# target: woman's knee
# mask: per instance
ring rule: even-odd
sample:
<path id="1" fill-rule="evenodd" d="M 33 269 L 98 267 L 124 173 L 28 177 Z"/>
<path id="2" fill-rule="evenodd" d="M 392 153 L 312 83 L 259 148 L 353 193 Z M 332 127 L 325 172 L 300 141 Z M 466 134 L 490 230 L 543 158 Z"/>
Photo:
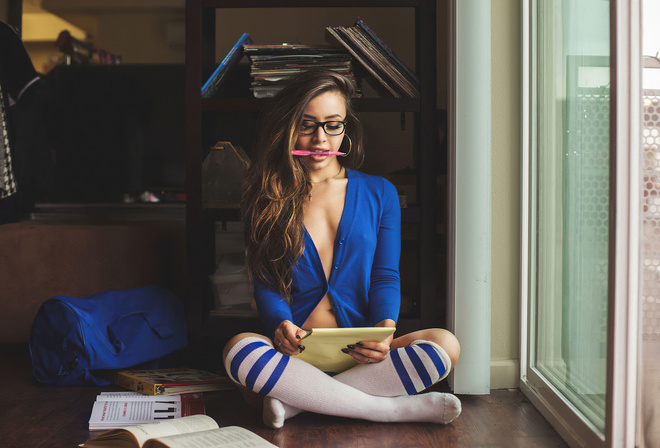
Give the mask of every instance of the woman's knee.
<path id="1" fill-rule="evenodd" d="M 260 338 L 266 341 L 270 344 L 272 344 L 271 340 L 265 336 L 255 333 L 249 333 L 241 333 L 232 337 L 229 341 L 225 344 L 222 357 L 223 363 L 224 364 L 231 349 L 233 347 L 238 343 L 244 339 L 250 337 L 255 337 Z"/>
<path id="2" fill-rule="evenodd" d="M 431 328 L 413 332 L 402 336 L 393 341 L 392 348 L 398 348 L 404 346 L 408 346 L 416 340 L 425 340 L 433 342 L 440 345 L 450 358 L 452 370 L 456 364 L 460 356 L 460 344 L 455 335 L 447 330 L 439 328 Z"/>
<path id="3" fill-rule="evenodd" d="M 435 337 L 431 340 L 441 346 L 445 351 L 449 357 L 452 364 L 452 369 L 456 364 L 460 356 L 460 344 L 458 340 L 455 335 L 447 330 L 443 329 L 435 329 Z"/>
<path id="4" fill-rule="evenodd" d="M 268 337 L 254 333 L 242 333 L 232 337 L 225 345 L 223 352 L 223 365 L 227 366 L 227 358 L 230 351 L 236 344 L 249 337 L 255 337 L 260 338 L 271 344 L 273 344 Z M 235 380 L 229 375 L 235 385 L 241 392 L 247 404 L 258 409 L 261 409 L 263 405 L 263 397 L 249 389 Z M 226 366 L 228 375 L 229 373 L 228 369 Z"/>

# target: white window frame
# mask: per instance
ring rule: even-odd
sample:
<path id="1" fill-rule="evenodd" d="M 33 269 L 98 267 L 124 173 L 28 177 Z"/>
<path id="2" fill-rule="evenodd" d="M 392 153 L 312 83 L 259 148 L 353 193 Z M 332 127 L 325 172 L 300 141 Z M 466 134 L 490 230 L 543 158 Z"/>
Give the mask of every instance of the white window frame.
<path id="1" fill-rule="evenodd" d="M 638 447 L 640 417 L 638 409 L 640 345 L 640 274 L 639 270 L 641 181 L 640 172 L 642 90 L 641 85 L 642 68 L 641 23 L 641 0 L 610 0 L 611 80 L 610 158 L 612 165 L 610 180 L 610 237 L 608 311 L 608 329 L 606 420 L 604 438 L 594 427 L 577 416 L 575 407 L 561 398 L 557 390 L 531 366 L 530 360 L 534 359 L 534 344 L 530 342 L 534 331 L 534 303 L 530 294 L 534 289 L 535 274 L 530 263 L 535 257 L 530 231 L 531 213 L 535 209 L 530 202 L 535 198 L 535 182 L 531 156 L 536 106 L 532 94 L 538 87 L 535 81 L 536 60 L 531 52 L 536 46 L 532 17 L 537 0 L 524 0 L 522 6 L 523 29 L 522 44 L 523 93 L 522 98 L 522 201 L 521 306 L 521 389 L 569 444 L 576 447 Z"/>

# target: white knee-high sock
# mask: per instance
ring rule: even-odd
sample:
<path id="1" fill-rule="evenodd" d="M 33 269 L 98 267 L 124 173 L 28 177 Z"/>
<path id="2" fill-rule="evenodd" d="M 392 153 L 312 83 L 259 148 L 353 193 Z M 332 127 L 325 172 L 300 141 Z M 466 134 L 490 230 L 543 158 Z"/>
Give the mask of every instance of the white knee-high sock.
<path id="1" fill-rule="evenodd" d="M 370 395 L 336 380 L 309 364 L 296 358 L 282 355 L 263 339 L 252 337 L 248 337 L 240 341 L 231 348 L 225 362 L 225 366 L 231 378 L 235 381 L 262 395 L 274 398 L 294 408 L 330 415 L 386 422 L 424 422 L 447 423 L 457 417 L 460 412 L 460 401 L 452 395 L 435 392 L 421 395 L 394 397 L 382 397 Z M 270 415 L 264 412 L 265 423 L 273 427 L 282 427 L 286 415 Z"/>
<path id="2" fill-rule="evenodd" d="M 333 377 L 334 379 L 371 395 L 391 397 L 416 394 L 445 378 L 451 369 L 451 360 L 443 348 L 431 341 L 415 340 L 410 346 L 392 350 L 385 361 L 369 364 L 360 364 Z M 298 414 L 302 411 L 284 403 L 278 403 L 274 398 L 265 399 L 265 412 L 275 415 L 282 415 L 286 418 L 290 418 Z"/>
<path id="3" fill-rule="evenodd" d="M 384 361 L 370 364 L 360 364 L 334 377 L 339 381 L 349 385 L 371 395 L 390 396 L 412 395 L 422 391 L 446 377 L 451 369 L 451 361 L 445 350 L 434 342 L 422 340 L 415 340 L 410 346 L 391 350 Z"/>

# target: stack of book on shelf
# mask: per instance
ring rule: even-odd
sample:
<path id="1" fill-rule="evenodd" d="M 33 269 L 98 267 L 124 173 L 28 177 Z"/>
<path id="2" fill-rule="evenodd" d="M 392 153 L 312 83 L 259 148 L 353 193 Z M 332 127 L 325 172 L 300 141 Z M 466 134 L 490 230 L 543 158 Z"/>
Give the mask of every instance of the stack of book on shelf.
<path id="1" fill-rule="evenodd" d="M 347 27 L 339 26 L 326 27 L 328 33 L 336 39 L 344 48 L 329 47 L 297 44 L 258 45 L 253 43 L 248 33 L 243 33 L 201 88 L 203 98 L 213 97 L 231 69 L 237 65 L 244 54 L 248 57 L 250 64 L 251 90 L 255 98 L 266 98 L 274 96 L 291 78 L 302 72 L 314 67 L 330 69 L 349 77 L 356 88 L 357 96 L 362 96 L 354 73 L 353 60 L 357 60 L 362 67 L 396 98 L 416 98 L 420 97 L 419 86 L 419 79 L 367 25 L 364 21 L 358 18 L 354 26 Z"/>
<path id="2" fill-rule="evenodd" d="M 339 41 L 361 64 L 371 74 L 396 98 L 406 97 L 413 98 L 419 97 L 419 81 L 416 75 L 404 65 L 384 43 L 359 17 L 353 27 L 334 26 L 326 27 L 327 31 Z"/>
<path id="3" fill-rule="evenodd" d="M 352 79 L 357 90 L 351 62 L 351 55 L 343 49 L 328 47 L 314 46 L 298 44 L 284 44 L 266 45 L 244 44 L 243 51 L 250 61 L 251 90 L 255 98 L 264 98 L 271 97 L 279 91 L 293 77 L 302 72 L 314 67 L 319 68 L 324 68 L 338 72 Z"/>
<path id="4" fill-rule="evenodd" d="M 167 420 L 193 415 L 205 414 L 205 407 L 203 394 L 182 394 L 163 397 L 145 395 L 135 392 L 102 392 L 94 402 L 89 422 L 89 430 L 104 430 Z"/>

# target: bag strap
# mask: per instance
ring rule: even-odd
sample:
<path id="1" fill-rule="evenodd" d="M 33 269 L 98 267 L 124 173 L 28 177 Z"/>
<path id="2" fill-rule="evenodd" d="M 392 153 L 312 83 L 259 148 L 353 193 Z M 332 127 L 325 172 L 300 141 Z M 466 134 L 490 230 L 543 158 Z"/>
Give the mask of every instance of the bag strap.
<path id="1" fill-rule="evenodd" d="M 121 353 L 125 347 L 123 342 L 118 338 L 117 333 L 121 325 L 122 319 L 133 316 L 141 315 L 146 322 L 157 337 L 162 340 L 171 338 L 175 336 L 175 333 L 171 327 L 166 323 L 161 320 L 159 315 L 153 314 L 149 315 L 147 312 L 141 311 L 130 313 L 121 316 L 107 327 L 107 332 L 111 344 L 115 350 L 115 354 Z"/>

